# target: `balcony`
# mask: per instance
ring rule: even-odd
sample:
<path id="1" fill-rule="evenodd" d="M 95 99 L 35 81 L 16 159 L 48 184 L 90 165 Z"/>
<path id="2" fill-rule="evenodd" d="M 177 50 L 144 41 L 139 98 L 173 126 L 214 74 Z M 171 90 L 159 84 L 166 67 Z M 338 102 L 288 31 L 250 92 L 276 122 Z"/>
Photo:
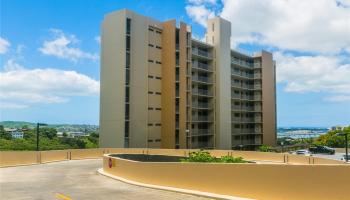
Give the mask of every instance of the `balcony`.
<path id="1" fill-rule="evenodd" d="M 212 79 L 208 77 L 204 76 L 192 76 L 192 81 L 197 82 L 208 84 L 212 84 Z"/>
<path id="2" fill-rule="evenodd" d="M 212 67 L 208 64 L 203 63 L 199 62 L 194 62 L 196 63 L 192 63 L 192 68 L 195 68 L 208 71 L 212 71 Z"/>
<path id="3" fill-rule="evenodd" d="M 254 63 L 253 67 L 256 68 L 261 68 L 261 63 L 259 62 L 255 63 Z"/>
<path id="4" fill-rule="evenodd" d="M 232 87 L 241 88 L 242 86 L 240 82 L 237 82 L 231 81 L 231 85 Z"/>
<path id="5" fill-rule="evenodd" d="M 243 100 L 254 100 L 254 96 L 252 95 L 242 95 L 241 98 Z"/>
<path id="6" fill-rule="evenodd" d="M 237 59 L 232 59 L 231 62 L 233 64 L 240 66 L 251 68 L 253 68 L 253 64 L 252 63 Z"/>
<path id="7" fill-rule="evenodd" d="M 212 117 L 206 116 L 193 116 L 192 119 L 193 122 L 212 122 L 213 121 Z"/>
<path id="8" fill-rule="evenodd" d="M 191 132 L 192 136 L 194 135 L 198 136 L 197 135 L 199 136 L 204 135 L 213 135 L 212 131 L 209 129 L 192 129 Z"/>
<path id="9" fill-rule="evenodd" d="M 239 94 L 231 94 L 231 98 L 234 99 L 241 99 L 241 95 Z"/>
<path id="10" fill-rule="evenodd" d="M 261 95 L 254 95 L 254 100 L 257 101 L 261 101 L 262 99 Z"/>
<path id="11" fill-rule="evenodd" d="M 238 76 L 242 78 L 254 78 L 254 75 L 252 74 L 241 72 L 233 70 L 231 70 L 231 75 L 236 76 Z"/>
<path id="12" fill-rule="evenodd" d="M 193 54 L 200 57 L 208 59 L 212 59 L 212 54 L 206 51 L 204 51 L 200 49 L 196 48 L 192 48 L 192 54 Z"/>
<path id="13" fill-rule="evenodd" d="M 199 109 L 212 109 L 212 104 L 208 103 L 193 102 L 192 104 L 192 108 Z"/>
<path id="14" fill-rule="evenodd" d="M 192 95 L 206 96 L 211 97 L 213 96 L 212 91 L 208 90 L 200 89 L 193 89 L 192 91 Z"/>
<path id="15" fill-rule="evenodd" d="M 260 73 L 257 74 L 256 72 L 254 75 L 254 79 L 261 79 L 261 77 L 262 77 Z"/>
<path id="16" fill-rule="evenodd" d="M 261 84 L 255 84 L 254 87 L 254 89 L 259 90 L 262 88 Z"/>
<path id="17" fill-rule="evenodd" d="M 242 84 L 241 88 L 242 87 L 244 89 L 254 89 L 254 85 L 250 84 Z"/>

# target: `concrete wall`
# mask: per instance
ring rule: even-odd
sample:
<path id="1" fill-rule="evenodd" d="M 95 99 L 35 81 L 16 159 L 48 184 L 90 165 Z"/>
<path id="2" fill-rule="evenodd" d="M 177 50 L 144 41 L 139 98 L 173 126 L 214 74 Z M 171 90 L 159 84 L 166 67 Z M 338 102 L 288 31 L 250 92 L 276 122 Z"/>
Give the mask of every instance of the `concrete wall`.
<path id="1" fill-rule="evenodd" d="M 100 84 L 100 147 L 124 147 L 124 134 L 125 112 L 125 70 L 126 56 L 125 52 L 126 46 L 126 10 L 123 10 L 111 13 L 105 16 L 101 29 L 101 61 Z"/>
<path id="2" fill-rule="evenodd" d="M 276 125 L 276 80 L 275 76 L 276 74 L 274 62 L 272 58 L 272 54 L 263 50 L 261 54 L 262 64 L 262 110 L 263 114 L 262 118 L 263 126 L 263 144 L 274 146 L 276 145 L 277 136 Z"/>
<path id="3" fill-rule="evenodd" d="M 231 51 L 230 46 L 231 26 L 230 22 L 218 17 L 208 20 L 207 24 L 207 28 L 206 39 L 208 43 L 214 46 L 215 84 L 215 88 L 216 106 L 215 111 L 216 129 L 215 133 L 216 135 L 215 142 L 216 140 L 215 148 L 220 149 L 232 149 L 231 138 L 231 57 L 230 53 Z"/>
<path id="4" fill-rule="evenodd" d="M 101 158 L 103 154 L 120 153 L 150 154 L 159 155 L 167 155 L 188 156 L 190 152 L 199 151 L 195 149 L 157 149 L 135 148 L 102 148 L 98 149 L 72 149 L 64 150 L 42 151 L 37 152 L 35 151 L 0 151 L 0 167 L 11 166 L 24 165 L 37 164 L 49 162 L 69 160 L 82 159 Z M 231 155 L 237 157 L 242 157 L 247 160 L 264 161 L 273 162 L 279 164 L 279 163 L 298 164 L 309 164 L 313 165 L 324 164 L 344 164 L 344 161 L 331 160 L 329 159 L 295 155 L 287 154 L 263 152 L 249 151 L 216 150 L 211 150 L 210 152 L 212 156 L 220 157 L 226 155 Z"/>
<path id="5" fill-rule="evenodd" d="M 160 163 L 138 162 L 116 158 L 111 158 L 114 165 L 110 168 L 108 165 L 110 157 L 105 156 L 103 162 L 103 168 L 105 172 L 136 182 L 155 185 L 179 188 L 219 194 L 243 197 L 257 199 L 285 199 L 283 200 L 292 199 L 320 199 L 347 199 L 350 180 L 350 166 L 342 165 L 287 165 L 265 164 L 261 165 L 257 164 L 218 164 L 196 163 Z"/>

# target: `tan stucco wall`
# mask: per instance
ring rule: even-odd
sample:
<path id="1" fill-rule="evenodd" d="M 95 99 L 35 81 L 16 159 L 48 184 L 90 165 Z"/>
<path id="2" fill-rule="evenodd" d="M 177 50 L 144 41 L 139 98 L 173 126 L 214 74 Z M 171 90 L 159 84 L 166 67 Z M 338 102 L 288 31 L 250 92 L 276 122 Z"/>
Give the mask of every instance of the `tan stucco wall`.
<path id="1" fill-rule="evenodd" d="M 207 31 L 206 36 L 207 42 L 215 47 L 214 53 L 215 77 L 215 104 L 216 102 L 215 111 L 215 148 L 220 149 L 232 149 L 231 132 L 231 58 L 230 51 L 231 53 L 230 45 L 231 27 L 231 23 L 221 18 L 216 17 L 207 21 Z M 214 23 L 214 30 L 211 29 Z"/>
<path id="2" fill-rule="evenodd" d="M 276 84 L 275 73 L 276 75 L 274 62 L 272 58 L 272 54 L 263 50 L 261 54 L 262 64 L 262 110 L 263 114 L 262 118 L 263 124 L 263 144 L 269 145 L 273 146 L 276 145 L 277 136 L 276 125 L 276 90 L 275 86 Z"/>
<path id="3" fill-rule="evenodd" d="M 159 155 L 169 155 L 188 156 L 190 152 L 199 151 L 195 149 L 157 149 L 135 148 L 101 148 L 99 149 L 71 149 L 65 150 L 43 151 L 35 152 L 37 151 L 0 151 L 0 167 L 9 166 L 23 165 L 44 163 L 47 162 L 79 159 L 100 158 L 103 154 L 118 153 L 152 154 Z M 313 165 L 322 164 L 343 164 L 343 161 L 333 160 L 321 158 L 302 156 L 287 154 L 263 152 L 248 151 L 216 150 L 211 150 L 210 152 L 212 156 L 220 157 L 226 155 L 232 155 L 236 157 L 242 157 L 247 160 L 268 161 L 279 163 L 300 164 L 309 164 Z"/>
<path id="4" fill-rule="evenodd" d="M 138 162 L 113 158 L 113 167 L 109 169 L 108 162 L 109 157 L 105 156 L 103 163 L 103 168 L 105 172 L 130 180 L 142 183 L 186 189 L 212 193 L 236 196 L 257 199 L 282 199 L 286 200 L 291 199 L 317 199 L 321 200 L 338 199 L 347 199 L 348 195 L 348 186 L 350 183 L 350 166 L 342 165 L 287 165 L 265 164 L 217 164 L 195 163 L 156 163 Z"/>
<path id="5" fill-rule="evenodd" d="M 164 148 L 175 148 L 175 63 L 175 40 L 176 20 L 171 20 L 163 23 L 162 44 L 162 67 L 163 65 L 162 74 L 162 95 L 161 99 L 162 111 L 162 121 L 161 136 L 162 140 L 161 147 Z"/>
<path id="6" fill-rule="evenodd" d="M 126 10 L 122 10 L 120 11 L 111 13 L 105 16 L 101 29 L 101 58 L 100 81 L 100 147 L 124 147 L 124 133 L 125 111 L 125 63 L 126 57 L 125 50 L 126 46 L 125 42 L 126 32 Z"/>

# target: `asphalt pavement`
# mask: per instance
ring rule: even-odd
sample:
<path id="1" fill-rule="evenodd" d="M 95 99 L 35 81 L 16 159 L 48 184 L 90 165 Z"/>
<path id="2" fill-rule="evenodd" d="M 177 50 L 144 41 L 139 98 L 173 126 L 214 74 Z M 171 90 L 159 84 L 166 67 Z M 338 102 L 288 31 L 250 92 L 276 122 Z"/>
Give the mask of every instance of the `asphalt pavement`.
<path id="1" fill-rule="evenodd" d="M 97 173 L 97 169 L 102 166 L 102 159 L 95 159 L 93 160 L 76 160 L 57 162 L 45 164 L 27 166 L 0 168 L 0 199 L 9 200 L 46 200 L 50 199 L 77 200 L 128 200 L 181 200 L 185 199 L 192 200 L 204 200 L 209 198 L 201 197 L 173 192 L 153 189 L 132 185 L 106 177 Z"/>

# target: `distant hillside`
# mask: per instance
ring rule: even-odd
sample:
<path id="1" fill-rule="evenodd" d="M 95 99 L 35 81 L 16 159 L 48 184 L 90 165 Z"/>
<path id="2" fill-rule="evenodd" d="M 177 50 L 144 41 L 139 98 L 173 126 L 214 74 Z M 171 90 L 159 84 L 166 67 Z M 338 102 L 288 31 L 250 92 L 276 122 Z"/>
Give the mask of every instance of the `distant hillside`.
<path id="1" fill-rule="evenodd" d="M 99 128 L 100 127 L 96 125 L 80 124 L 48 124 L 48 127 L 55 128 L 57 131 L 62 132 L 98 132 Z M 26 125 L 29 128 L 34 128 L 36 127 L 36 123 L 27 122 L 21 121 L 1 121 L 0 124 L 6 128 L 21 128 Z"/>
<path id="2" fill-rule="evenodd" d="M 34 128 L 35 127 L 35 123 L 20 121 L 1 121 L 0 124 L 1 125 L 7 128 L 21 128 L 26 125 L 27 126 L 30 128 Z"/>

